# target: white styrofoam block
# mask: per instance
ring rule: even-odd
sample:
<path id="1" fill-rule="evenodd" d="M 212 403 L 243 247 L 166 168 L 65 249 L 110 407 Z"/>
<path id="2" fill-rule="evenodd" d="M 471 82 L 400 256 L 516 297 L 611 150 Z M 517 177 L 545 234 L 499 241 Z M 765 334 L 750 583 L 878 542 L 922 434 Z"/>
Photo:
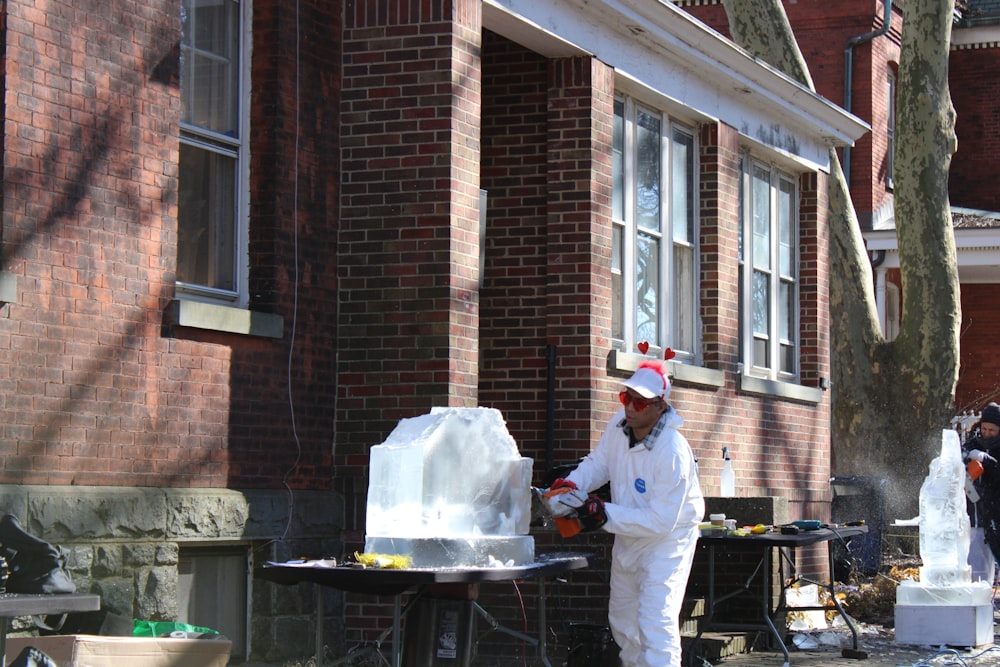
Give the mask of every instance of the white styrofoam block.
<path id="1" fill-rule="evenodd" d="M 940 646 L 973 647 L 992 643 L 994 639 L 993 626 L 993 605 L 904 605 L 896 604 L 895 609 L 895 640 L 897 644 L 928 646 Z"/>

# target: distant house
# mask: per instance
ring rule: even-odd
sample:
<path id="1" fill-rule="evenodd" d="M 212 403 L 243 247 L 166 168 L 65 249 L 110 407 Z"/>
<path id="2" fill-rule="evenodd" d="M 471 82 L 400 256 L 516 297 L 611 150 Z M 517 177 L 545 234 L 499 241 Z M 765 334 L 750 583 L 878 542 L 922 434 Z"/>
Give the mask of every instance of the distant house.
<path id="1" fill-rule="evenodd" d="M 275 0 L 191 0 L 32 4 L 14 0 L 5 4 L 2 241 L 0 284 L 0 503 L 35 533 L 68 547 L 79 587 L 101 593 L 105 610 L 135 618 L 180 620 L 217 628 L 233 639 L 236 656 L 276 662 L 312 652 L 314 593 L 254 581 L 252 565 L 293 556 L 349 556 L 363 545 L 368 448 L 384 439 L 398 421 L 441 405 L 497 407 L 538 475 L 585 455 L 616 408 L 617 385 L 643 359 L 673 348 L 674 401 L 698 456 L 705 491 L 716 493 L 723 444 L 734 454 L 737 494 L 785 498 L 797 517 L 829 514 L 827 148 L 863 145 L 868 124 L 755 60 L 690 15 L 658 0 L 288 3 Z M 367 597 L 326 590 L 323 634 L 334 654 L 373 636 L 388 607 Z M 563 592 L 580 600 L 553 619 L 604 621 L 604 562 L 585 578 L 569 582 Z M 607 553 L 609 539 L 593 535 L 569 546 Z M 568 548 L 548 532 L 537 536 L 538 549 Z"/>

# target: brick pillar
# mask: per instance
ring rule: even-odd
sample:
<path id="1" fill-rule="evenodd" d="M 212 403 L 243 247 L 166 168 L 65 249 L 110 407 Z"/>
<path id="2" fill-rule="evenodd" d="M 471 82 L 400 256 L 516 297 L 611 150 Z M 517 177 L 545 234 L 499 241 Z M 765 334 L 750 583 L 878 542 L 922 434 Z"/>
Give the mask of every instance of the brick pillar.
<path id="1" fill-rule="evenodd" d="M 339 283 L 337 432 L 334 437 L 335 476 L 354 485 L 347 489 L 346 543 L 362 537 L 369 446 L 383 441 L 400 419 L 425 414 L 433 405 L 476 406 L 478 375 L 479 180 L 481 81 L 481 8 L 479 0 L 433 3 L 406 0 L 390 5 L 379 0 L 357 0 L 346 3 L 343 48 L 341 228 L 339 232 Z"/>
<path id="2" fill-rule="evenodd" d="M 739 190 L 740 186 L 738 130 L 723 124 L 706 124 L 701 131 L 700 191 L 701 216 L 700 223 L 701 278 L 700 291 L 704 360 L 706 367 L 735 372 L 739 357 L 739 299 L 738 288 Z"/>
<path id="3" fill-rule="evenodd" d="M 611 413 L 611 384 L 605 370 L 611 342 L 612 156 L 614 109 L 614 71 L 608 66 L 588 56 L 553 60 L 550 64 L 550 87 L 548 93 L 548 183 L 546 331 L 549 343 L 558 346 L 558 366 L 556 432 L 560 460 L 571 461 L 578 454 L 585 454 L 599 437 Z"/>
<path id="4" fill-rule="evenodd" d="M 800 177 L 800 330 L 801 334 L 800 369 L 802 384 L 809 386 L 820 386 L 820 378 L 830 378 L 830 371 L 829 250 L 830 236 L 828 218 L 828 175 L 822 172 L 810 172 Z"/>

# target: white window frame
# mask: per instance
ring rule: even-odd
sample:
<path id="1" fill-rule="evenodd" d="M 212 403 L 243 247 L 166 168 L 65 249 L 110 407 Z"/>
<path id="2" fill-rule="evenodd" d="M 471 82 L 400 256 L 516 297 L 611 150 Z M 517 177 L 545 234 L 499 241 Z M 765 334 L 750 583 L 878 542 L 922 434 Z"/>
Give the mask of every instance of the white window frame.
<path id="1" fill-rule="evenodd" d="M 700 329 L 698 287 L 699 264 L 698 241 L 699 212 L 698 193 L 699 164 L 698 155 L 698 137 L 695 128 L 671 118 L 666 112 L 625 95 L 618 95 L 615 102 L 623 107 L 623 144 L 620 164 L 622 184 L 621 193 L 613 196 L 613 247 L 612 278 L 618 288 L 613 290 L 613 307 L 620 330 L 611 332 L 615 343 L 622 352 L 642 354 L 636 346 L 641 342 L 649 342 L 648 355 L 661 356 L 664 348 L 670 347 L 676 352 L 678 361 L 696 363 L 700 361 Z M 649 340 L 647 336 L 639 337 L 637 330 L 638 283 L 637 250 L 640 237 L 636 198 L 637 150 L 636 146 L 637 120 L 639 110 L 658 118 L 660 131 L 659 216 L 659 230 L 642 229 L 642 233 L 657 241 L 658 281 L 656 311 L 656 325 L 660 340 Z M 690 186 L 692 193 L 689 215 L 694 216 L 690 238 L 675 233 L 672 202 L 673 186 L 673 150 L 675 131 L 690 139 Z M 689 294 L 683 294 L 676 288 L 675 263 L 675 250 L 690 255 Z M 685 310 L 690 341 L 679 341 L 679 310 L 682 306 Z M 620 196 L 623 212 L 616 205 Z M 618 163 L 619 157 L 616 151 L 613 160 Z"/>
<path id="2" fill-rule="evenodd" d="M 236 95 L 238 137 L 232 137 L 181 121 L 180 143 L 186 146 L 222 154 L 236 160 L 232 205 L 234 210 L 232 290 L 185 282 L 177 279 L 176 290 L 178 298 L 241 308 L 247 308 L 249 301 L 248 273 L 249 263 L 249 202 L 250 122 L 249 117 L 250 61 L 252 46 L 252 0 L 217 0 L 221 2 L 233 2 L 239 5 L 239 24 L 237 28 L 240 40 L 237 52 L 240 60 L 237 70 Z M 178 226 L 180 227 L 183 212 L 178 204 Z M 185 76 L 183 58 L 181 59 L 181 78 Z M 183 250 L 178 242 L 178 255 Z M 179 162 L 179 169 L 184 169 L 184 164 Z"/>
<path id="3" fill-rule="evenodd" d="M 798 383 L 800 379 L 801 363 L 800 299 L 801 267 L 799 250 L 801 229 L 800 206 L 801 195 L 799 182 L 795 175 L 783 170 L 771 163 L 745 155 L 741 158 L 740 219 L 741 226 L 740 261 L 740 291 L 741 360 L 743 375 L 775 381 Z M 753 218 L 754 214 L 753 187 L 755 169 L 766 170 L 769 175 L 768 215 L 769 219 L 768 257 L 765 264 L 754 264 Z M 780 237 L 778 226 L 778 197 L 782 181 L 792 187 L 790 231 L 791 256 L 790 260 L 791 274 L 781 272 Z M 758 336 L 754 330 L 753 272 L 758 269 L 766 273 L 768 286 L 767 329 L 765 336 Z M 793 338 L 780 337 L 780 312 L 779 303 L 782 284 L 789 286 L 791 297 L 789 332 Z M 763 365 L 753 356 L 757 344 L 765 345 L 768 363 Z M 791 350 L 792 371 L 781 369 L 783 347 Z"/>

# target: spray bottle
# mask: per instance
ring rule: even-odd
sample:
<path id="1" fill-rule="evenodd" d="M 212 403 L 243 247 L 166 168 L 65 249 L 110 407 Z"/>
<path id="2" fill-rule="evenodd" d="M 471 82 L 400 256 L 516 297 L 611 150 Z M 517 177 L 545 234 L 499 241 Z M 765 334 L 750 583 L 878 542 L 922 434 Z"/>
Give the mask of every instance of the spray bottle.
<path id="1" fill-rule="evenodd" d="M 728 447 L 722 447 L 724 461 L 722 470 L 720 474 L 720 497 L 733 497 L 735 494 L 735 477 L 729 453 Z"/>

